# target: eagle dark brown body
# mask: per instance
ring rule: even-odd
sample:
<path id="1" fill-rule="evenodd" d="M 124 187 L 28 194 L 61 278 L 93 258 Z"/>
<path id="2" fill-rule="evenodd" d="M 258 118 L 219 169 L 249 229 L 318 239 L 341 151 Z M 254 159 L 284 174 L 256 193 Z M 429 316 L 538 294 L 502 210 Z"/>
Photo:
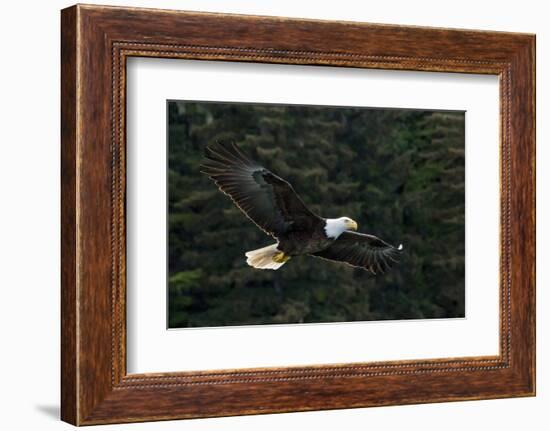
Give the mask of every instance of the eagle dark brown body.
<path id="1" fill-rule="evenodd" d="M 277 237 L 279 244 L 277 248 L 288 256 L 296 256 L 306 254 L 312 254 L 325 249 L 331 245 L 336 240 L 327 237 L 324 230 L 325 224 L 325 220 L 320 218 L 318 222 L 314 224 L 310 230 L 292 230 Z"/>

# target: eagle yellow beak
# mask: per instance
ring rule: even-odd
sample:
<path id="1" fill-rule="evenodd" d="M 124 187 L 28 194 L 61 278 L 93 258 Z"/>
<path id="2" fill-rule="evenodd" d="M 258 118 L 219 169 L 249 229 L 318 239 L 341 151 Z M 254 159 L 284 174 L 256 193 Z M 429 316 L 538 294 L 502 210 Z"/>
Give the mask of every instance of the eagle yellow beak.
<path id="1" fill-rule="evenodd" d="M 347 222 L 347 228 L 350 230 L 356 231 L 358 227 L 357 222 L 353 221 L 355 220 L 349 220 L 351 221 Z"/>

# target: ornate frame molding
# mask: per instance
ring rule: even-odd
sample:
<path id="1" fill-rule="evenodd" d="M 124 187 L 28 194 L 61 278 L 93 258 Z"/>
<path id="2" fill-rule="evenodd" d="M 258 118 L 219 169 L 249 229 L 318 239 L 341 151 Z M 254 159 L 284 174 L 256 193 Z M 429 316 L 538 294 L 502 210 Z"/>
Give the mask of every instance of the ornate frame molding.
<path id="1" fill-rule="evenodd" d="M 90 424 L 383 405 L 533 395 L 535 373 L 534 292 L 535 250 L 534 35 L 345 23 L 78 5 L 62 11 L 62 408 L 62 419 L 74 424 Z M 133 56 L 255 62 L 492 74 L 500 76 L 501 132 L 501 211 L 500 354 L 496 356 L 258 369 L 126 375 L 125 192 L 126 58 Z M 270 28 L 270 33 L 253 31 L 259 28 Z M 205 27 L 221 29 L 214 32 L 203 31 Z M 306 36 L 316 34 L 314 42 Z"/>

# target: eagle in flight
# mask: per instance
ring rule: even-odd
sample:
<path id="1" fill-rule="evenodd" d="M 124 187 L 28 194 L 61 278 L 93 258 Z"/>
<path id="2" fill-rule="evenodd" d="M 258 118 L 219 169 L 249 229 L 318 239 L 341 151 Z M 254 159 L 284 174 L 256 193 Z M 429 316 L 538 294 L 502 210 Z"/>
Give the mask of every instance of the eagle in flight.
<path id="1" fill-rule="evenodd" d="M 206 158 L 201 167 L 201 172 L 209 176 L 223 193 L 229 196 L 237 207 L 264 232 L 278 241 L 274 244 L 246 253 L 247 263 L 254 268 L 276 270 L 286 263 L 292 256 L 308 255 L 345 263 L 355 267 L 360 267 L 374 274 L 383 273 L 395 263 L 402 251 L 402 245 L 395 247 L 373 235 L 356 232 L 358 224 L 349 217 L 331 218 L 320 217 L 309 209 L 295 191 L 291 184 L 258 163 L 251 160 L 233 143 L 225 144 L 216 143 L 206 147 Z"/>

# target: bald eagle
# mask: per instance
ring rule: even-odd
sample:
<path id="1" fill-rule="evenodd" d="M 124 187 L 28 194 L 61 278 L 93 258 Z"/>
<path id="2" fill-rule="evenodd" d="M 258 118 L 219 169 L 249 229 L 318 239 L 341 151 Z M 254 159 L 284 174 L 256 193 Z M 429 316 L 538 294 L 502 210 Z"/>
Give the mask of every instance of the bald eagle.
<path id="1" fill-rule="evenodd" d="M 345 263 L 355 267 L 360 267 L 374 274 L 383 273 L 391 267 L 401 253 L 402 245 L 396 248 L 375 236 L 356 232 L 358 224 L 349 217 L 331 218 L 323 218 L 312 212 L 294 190 L 291 184 L 258 163 L 251 160 L 234 144 L 223 144 L 217 143 L 206 147 L 206 155 L 200 171 L 209 176 L 223 193 L 229 196 L 237 207 L 264 232 L 278 240 L 275 244 L 245 253 L 249 265 L 255 268 L 277 270 L 293 256 L 308 255 Z"/>

